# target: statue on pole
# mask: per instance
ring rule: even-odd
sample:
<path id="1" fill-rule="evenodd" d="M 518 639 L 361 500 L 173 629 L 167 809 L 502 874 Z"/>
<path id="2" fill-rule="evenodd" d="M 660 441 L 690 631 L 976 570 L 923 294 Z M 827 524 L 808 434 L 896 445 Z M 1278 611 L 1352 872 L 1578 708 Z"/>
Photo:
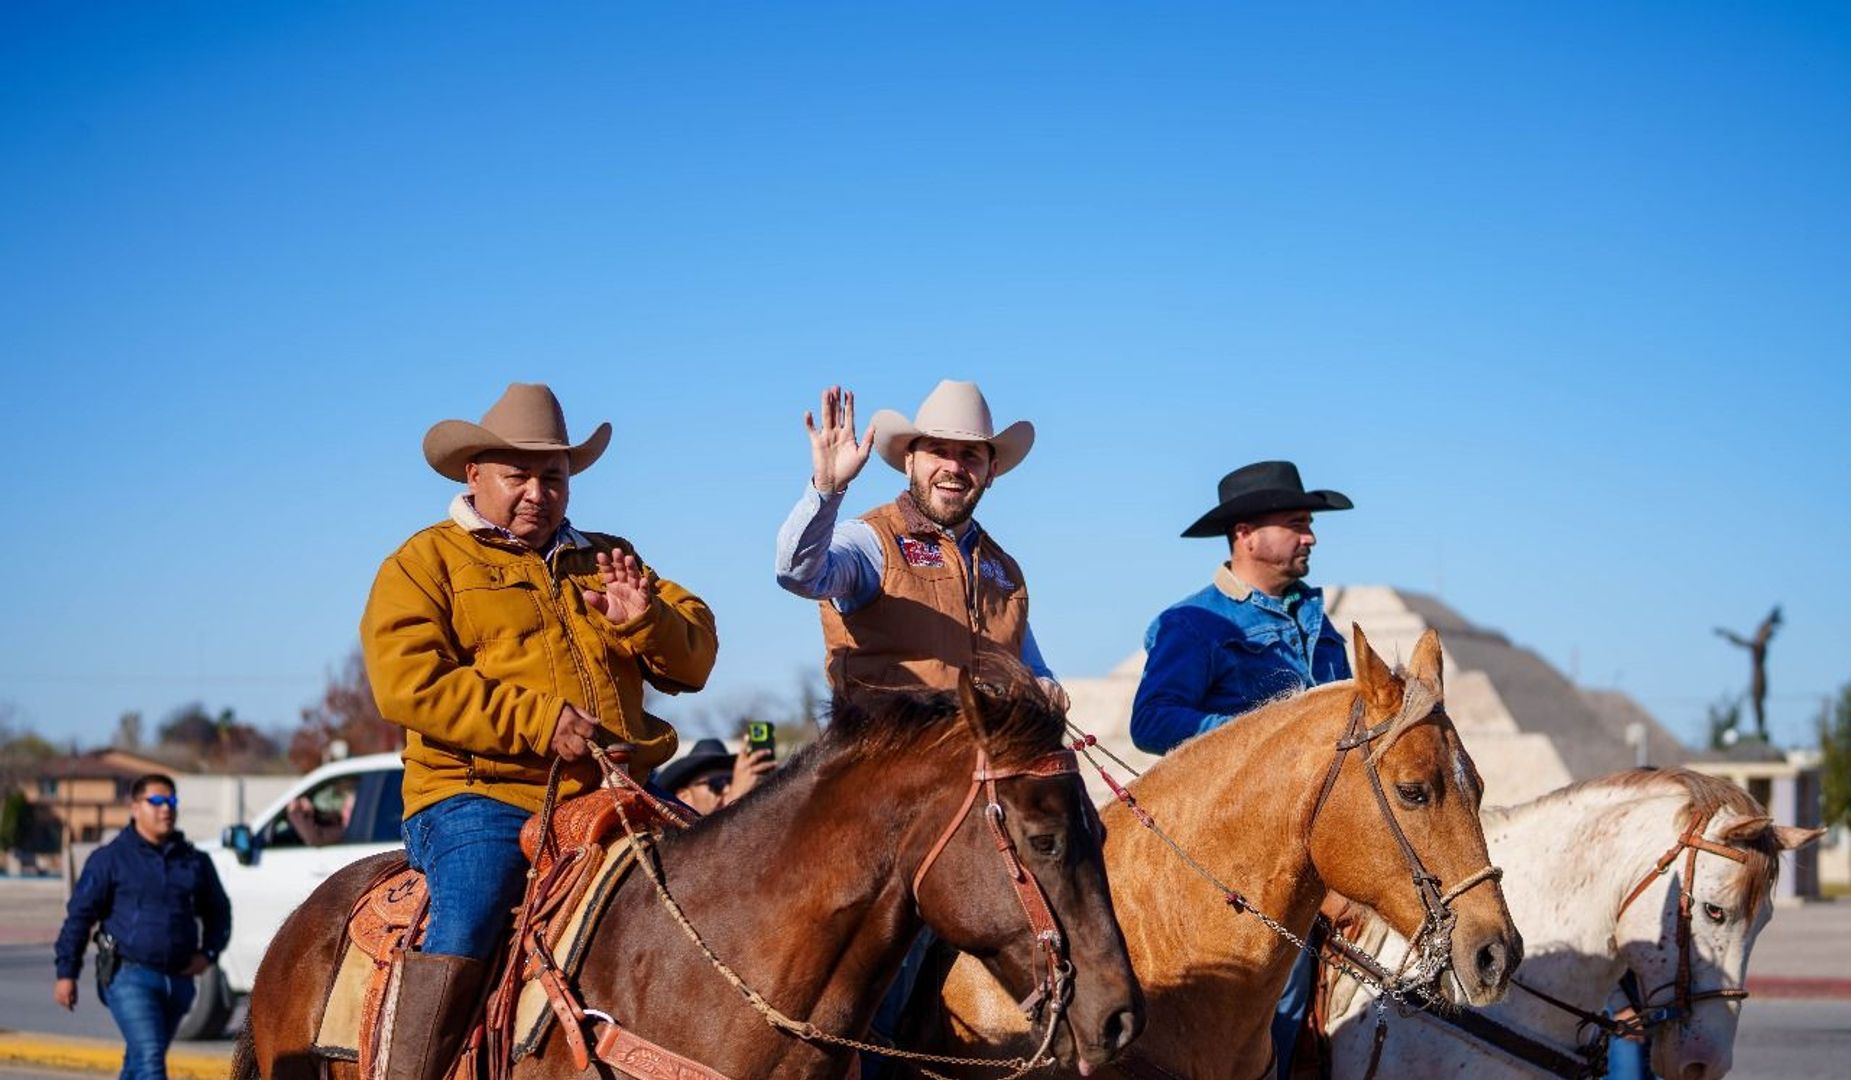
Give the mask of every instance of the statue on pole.
<path id="1" fill-rule="evenodd" d="M 1757 734 L 1762 743 L 1767 743 L 1768 737 L 1765 714 L 1765 704 L 1767 684 L 1765 664 L 1769 644 L 1782 620 L 1780 608 L 1777 604 L 1762 621 L 1751 638 L 1745 638 L 1725 628 L 1716 628 L 1715 633 L 1750 653 L 1752 672 L 1749 693 L 1753 707 Z"/>

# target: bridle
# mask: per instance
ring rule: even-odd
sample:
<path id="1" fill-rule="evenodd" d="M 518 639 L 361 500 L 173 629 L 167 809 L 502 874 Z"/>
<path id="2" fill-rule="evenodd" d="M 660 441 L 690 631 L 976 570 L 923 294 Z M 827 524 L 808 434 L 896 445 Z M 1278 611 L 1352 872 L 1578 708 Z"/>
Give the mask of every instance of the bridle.
<path id="1" fill-rule="evenodd" d="M 1073 749 L 1084 754 L 1116 800 L 1123 804 L 1136 821 L 1166 845 L 1195 874 L 1215 889 L 1232 910 L 1250 915 L 1297 950 L 1379 992 L 1375 1039 L 1368 1073 L 1373 1077 L 1387 1031 L 1385 1010 L 1389 1001 L 1418 1008 L 1434 1003 L 1432 986 L 1451 965 L 1451 931 L 1456 920 L 1451 905 L 1462 895 L 1483 882 L 1501 880 L 1502 870 L 1489 864 L 1444 891 L 1437 877 L 1427 871 L 1390 810 L 1376 762 L 1366 753 L 1362 759 L 1382 817 L 1398 844 L 1427 913 L 1408 955 L 1422 954 L 1414 973 L 1392 971 L 1365 950 L 1334 934 L 1326 938 L 1321 951 L 1257 907 L 1241 892 L 1227 885 L 1165 830 L 1129 790 L 1092 757 L 1096 748 L 1135 778 L 1139 772 L 1069 720 Z M 1372 728 L 1364 724 L 1364 705 L 1360 693 L 1354 700 L 1348 725 L 1334 747 L 1335 753 L 1306 826 L 1304 842 L 1308 850 L 1312 831 L 1336 784 L 1349 751 L 1365 747 L 1394 728 L 1400 719 L 1399 714 Z M 1134 1047 L 1119 1058 L 1116 1066 L 1134 1075 L 1170 1079 L 1171 1073 L 1153 1063 L 1140 1060 Z M 1445 717 L 1437 705 L 1429 715 Z M 1273 1072 L 1270 1062 L 1263 1076 Z"/>
<path id="2" fill-rule="evenodd" d="M 1456 918 L 1452 905 L 1462 895 L 1480 884 L 1501 880 L 1503 870 L 1489 863 L 1444 891 L 1439 878 L 1427 870 L 1391 810 L 1375 756 L 1365 753 L 1361 759 L 1382 819 L 1399 848 L 1426 913 L 1411 943 L 1409 958 L 1419 956 L 1411 976 L 1390 974 L 1372 959 L 1332 937 L 1333 948 L 1353 963 L 1364 965 L 1376 964 L 1378 978 L 1392 978 L 1405 987 L 1429 987 L 1452 967 L 1451 940 Z M 1364 748 L 1400 723 L 1399 713 L 1372 727 L 1366 726 L 1363 697 L 1357 694 L 1344 736 L 1336 744 L 1336 751 L 1306 827 L 1307 847 L 1319 816 L 1336 784 L 1349 751 Z M 1438 706 L 1430 715 L 1444 716 Z"/>
<path id="3" fill-rule="evenodd" d="M 1748 855 L 1739 849 L 1707 840 L 1703 835 L 1714 811 L 1694 820 L 1628 893 L 1615 915 L 1616 925 L 1629 906 L 1675 863 L 1681 853 L 1685 856 L 1677 919 L 1678 968 L 1675 980 L 1642 995 L 1632 971 L 1619 984 L 1636 1015 L 1624 1020 L 1579 1007 L 1514 978 L 1511 985 L 1578 1020 L 1578 1032 L 1592 1032 L 1573 1052 L 1561 1050 L 1476 1011 L 1427 1010 L 1428 1014 L 1554 1076 L 1575 1080 L 1606 1075 L 1608 1045 L 1613 1038 L 1639 1039 L 1668 1024 L 1688 1020 L 1695 1003 L 1707 1000 L 1744 1000 L 1750 995 L 1746 989 L 1728 988 L 1691 992 L 1693 894 L 1691 890 L 1697 853 L 1708 852 L 1744 864 Z M 1673 989 L 1672 1000 L 1655 1008 L 1646 1004 L 1667 986 Z M 1385 1028 L 1379 1026 L 1369 1072 L 1373 1074 Z"/>
<path id="4" fill-rule="evenodd" d="M 1616 926 L 1631 904 L 1645 892 L 1655 879 L 1664 875 L 1682 853 L 1685 860 L 1679 888 L 1676 931 L 1678 951 L 1677 971 L 1673 982 L 1655 988 L 1632 1002 L 1644 1030 L 1688 1019 L 1694 1004 L 1707 1000 L 1744 1000 L 1750 995 L 1745 988 L 1721 988 L 1692 992 L 1694 876 L 1697 854 L 1707 852 L 1743 865 L 1747 863 L 1748 853 L 1737 848 L 1706 839 L 1702 834 L 1715 814 L 1713 810 L 1695 819 L 1623 900 L 1615 917 Z M 1653 998 L 1668 986 L 1673 990 L 1671 1001 L 1659 1006 L 1649 1005 Z"/>
<path id="5" fill-rule="evenodd" d="M 1059 749 L 1012 768 L 995 768 L 980 745 L 970 785 L 956 813 L 913 874 L 911 881 L 915 906 L 920 883 L 969 816 L 980 792 L 985 796 L 984 817 L 1044 961 L 1041 982 L 1019 1003 L 1031 1020 L 1045 1014 L 1045 1031 L 1037 1050 L 1031 1056 L 1002 1059 L 928 1054 L 858 1040 L 824 1031 L 809 1021 L 791 1018 L 750 987 L 734 969 L 713 952 L 670 893 L 661 870 L 654 862 L 654 838 L 634 827 L 618 803 L 617 817 L 630 843 L 639 850 L 638 863 L 673 920 L 713 966 L 773 1029 L 802 1040 L 919 1063 L 1011 1069 L 1002 1080 L 1017 1080 L 1054 1062 L 1048 1052 L 1073 989 L 1073 967 L 1067 957 L 1066 942 L 1040 883 L 1022 862 L 1005 826 L 1005 813 L 998 796 L 997 782 L 1021 777 L 1044 778 L 1079 773 L 1075 753 Z M 621 1026 L 608 1012 L 581 1008 L 580 1014 L 608 1025 L 597 1044 L 598 1058 L 633 1076 L 727 1080 L 722 1074 L 652 1043 Z M 608 784 L 636 786 L 634 781 L 600 757 Z M 930 1078 L 940 1075 L 920 1066 L 919 1071 Z"/>
<path id="6" fill-rule="evenodd" d="M 921 885 L 937 860 L 968 817 L 980 793 L 984 795 L 983 817 L 1033 936 L 1035 946 L 1042 958 L 1042 976 L 1036 987 L 1018 1003 L 1032 1024 L 1037 1020 L 1044 1004 L 1052 1002 L 1057 1012 L 1063 1010 L 1072 990 L 1073 967 L 1066 954 L 1066 940 L 1037 879 L 1021 860 L 1006 825 L 1006 813 L 998 797 L 997 784 L 1000 780 L 1078 775 L 1077 755 L 1071 750 L 1055 750 L 1014 768 L 994 768 L 985 749 L 979 747 L 970 785 L 959 808 L 913 873 L 910 883 L 916 906 Z"/>

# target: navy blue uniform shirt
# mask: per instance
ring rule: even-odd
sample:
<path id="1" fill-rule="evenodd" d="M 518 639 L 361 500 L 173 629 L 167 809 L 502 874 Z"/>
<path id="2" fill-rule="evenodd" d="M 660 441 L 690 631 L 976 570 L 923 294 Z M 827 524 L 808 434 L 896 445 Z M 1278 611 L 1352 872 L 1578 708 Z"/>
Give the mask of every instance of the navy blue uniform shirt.
<path id="1" fill-rule="evenodd" d="M 89 857 L 67 907 L 67 915 L 55 947 L 57 978 L 77 978 L 91 928 L 99 922 L 116 941 L 122 960 L 176 975 L 187 967 L 197 952 L 214 961 L 230 939 L 231 907 L 210 859 L 177 831 L 159 845 L 149 843 L 130 825 Z"/>

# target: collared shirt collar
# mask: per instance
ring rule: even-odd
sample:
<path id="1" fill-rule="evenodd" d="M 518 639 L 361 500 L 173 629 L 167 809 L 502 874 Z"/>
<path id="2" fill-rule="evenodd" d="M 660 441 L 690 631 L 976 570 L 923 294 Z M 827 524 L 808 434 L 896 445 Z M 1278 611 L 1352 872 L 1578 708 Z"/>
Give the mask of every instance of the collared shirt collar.
<path id="1" fill-rule="evenodd" d="M 473 499 L 466 491 L 455 496 L 450 506 L 450 517 L 461 527 L 475 535 L 501 540 L 527 548 L 527 544 L 508 530 L 488 521 L 474 508 Z M 563 550 L 589 546 L 589 540 L 571 525 L 568 519 L 563 520 L 544 550 L 533 549 L 549 564 L 555 555 Z"/>
<path id="2" fill-rule="evenodd" d="M 1237 602 L 1245 602 L 1256 591 L 1234 573 L 1230 563 L 1225 562 L 1218 567 L 1214 577 L 1214 584 L 1222 593 Z"/>
<path id="3" fill-rule="evenodd" d="M 1223 594 L 1238 603 L 1248 602 L 1258 596 L 1289 613 L 1308 596 L 1315 595 L 1316 591 L 1295 582 L 1283 597 L 1271 597 L 1259 591 L 1237 576 L 1227 561 L 1218 567 L 1214 577 L 1214 585 Z"/>

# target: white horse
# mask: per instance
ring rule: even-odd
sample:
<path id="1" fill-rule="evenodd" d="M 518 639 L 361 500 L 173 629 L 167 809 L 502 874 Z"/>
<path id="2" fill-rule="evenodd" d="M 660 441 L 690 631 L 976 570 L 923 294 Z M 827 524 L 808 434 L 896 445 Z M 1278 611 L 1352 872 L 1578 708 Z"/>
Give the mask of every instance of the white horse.
<path id="1" fill-rule="evenodd" d="M 1769 896 L 1778 868 L 1778 853 L 1814 842 L 1824 831 L 1776 825 L 1750 796 L 1727 781 L 1682 769 L 1635 769 L 1572 785 L 1527 804 L 1482 813 L 1491 861 L 1506 868 L 1503 889 L 1525 944 L 1525 957 L 1504 1002 L 1478 1012 L 1531 1042 L 1529 1063 L 1428 1014 L 1386 1010 L 1387 1032 L 1372 1071 L 1379 1076 L 1535 1076 L 1564 1071 L 1564 1063 L 1586 1057 L 1599 1030 L 1569 1010 L 1597 1017 L 1628 970 L 1645 997 L 1642 1021 L 1652 1033 L 1652 1071 L 1671 1080 L 1712 1080 L 1729 1072 L 1748 959 L 1757 935 L 1772 917 Z M 1326 991 L 1335 1076 L 1370 1075 L 1376 1025 L 1375 999 L 1347 978 L 1335 978 Z M 1358 942 L 1394 968 L 1406 954 L 1406 943 L 1368 914 Z M 1550 1068 L 1536 1047 L 1563 1055 Z"/>

